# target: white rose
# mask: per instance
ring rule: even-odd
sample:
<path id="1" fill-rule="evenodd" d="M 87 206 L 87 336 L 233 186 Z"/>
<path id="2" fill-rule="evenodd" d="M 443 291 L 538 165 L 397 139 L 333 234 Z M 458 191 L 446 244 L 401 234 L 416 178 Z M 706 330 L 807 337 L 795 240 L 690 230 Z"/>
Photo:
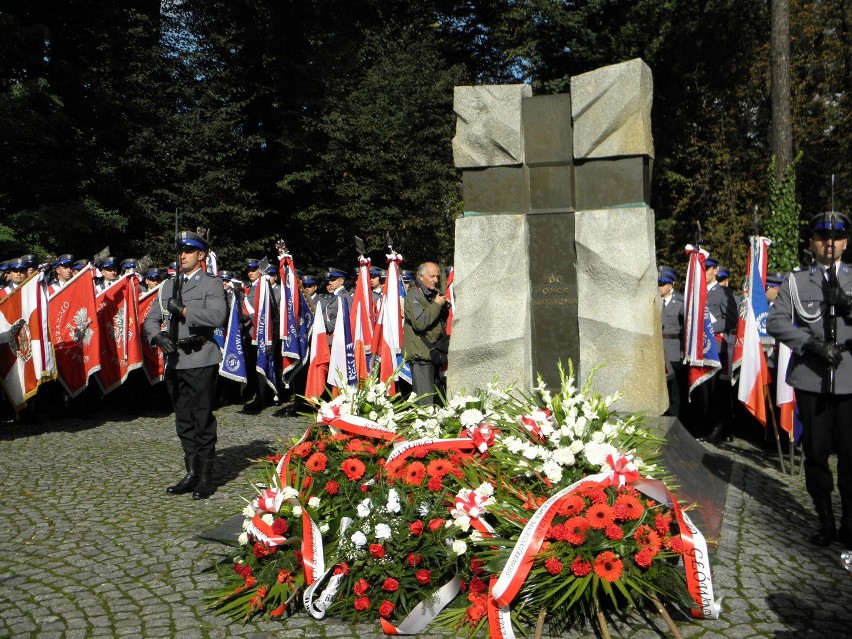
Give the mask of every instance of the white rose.
<path id="1" fill-rule="evenodd" d="M 357 505 L 357 513 L 360 518 L 367 517 L 370 513 L 372 509 L 372 503 L 370 498 L 367 498 Z"/>
<path id="2" fill-rule="evenodd" d="M 578 439 L 573 441 L 572 441 L 568 448 L 571 452 L 575 455 L 579 453 L 583 450 L 584 446 L 584 442 Z"/>
<path id="3" fill-rule="evenodd" d="M 369 416 L 368 414 L 368 419 L 375 421 L 378 419 L 378 413 L 375 411 L 370 411 Z"/>
<path id="4" fill-rule="evenodd" d="M 303 508 L 299 505 L 295 505 L 294 507 L 293 505 L 293 515 L 297 517 L 301 516 L 303 512 Z"/>
<path id="5" fill-rule="evenodd" d="M 299 496 L 299 492 L 291 486 L 285 486 L 282 492 L 285 500 L 296 498 Z"/>
<path id="6" fill-rule="evenodd" d="M 355 547 L 361 549 L 367 542 L 367 538 L 365 534 L 360 531 L 356 531 L 350 538 Z"/>
<path id="7" fill-rule="evenodd" d="M 320 498 L 316 496 L 312 496 L 308 501 L 308 506 L 315 508 L 320 505 Z"/>
<path id="8" fill-rule="evenodd" d="M 604 442 L 605 440 L 605 436 L 603 432 L 599 431 L 595 431 L 591 436 L 591 440 L 594 442 L 599 444 Z"/>
<path id="9" fill-rule="evenodd" d="M 572 466 L 575 462 L 575 456 L 569 448 L 564 447 L 560 447 L 553 453 L 553 460 L 563 466 Z"/>
<path id="10" fill-rule="evenodd" d="M 454 520 L 454 525 L 463 531 L 467 531 L 470 526 L 470 518 L 466 515 L 461 515 Z"/>
<path id="11" fill-rule="evenodd" d="M 378 539 L 390 539 L 392 535 L 390 526 L 383 523 L 379 523 L 375 528 L 375 537 Z"/>
<path id="12" fill-rule="evenodd" d="M 452 550 L 457 556 L 461 556 L 467 552 L 467 544 L 462 540 L 456 540 L 452 542 Z"/>

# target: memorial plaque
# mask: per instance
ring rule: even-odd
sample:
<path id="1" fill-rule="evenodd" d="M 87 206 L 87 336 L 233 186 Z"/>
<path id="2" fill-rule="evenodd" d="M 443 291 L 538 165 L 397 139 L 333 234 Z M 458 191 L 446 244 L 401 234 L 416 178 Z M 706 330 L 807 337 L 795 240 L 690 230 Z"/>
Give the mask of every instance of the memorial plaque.
<path id="1" fill-rule="evenodd" d="M 651 159 L 645 155 L 612 159 L 602 159 L 577 162 L 574 167 L 575 173 L 575 210 L 594 210 L 626 206 L 648 205 L 650 201 L 651 167 Z"/>
<path id="2" fill-rule="evenodd" d="M 534 382 L 536 373 L 540 374 L 548 386 L 558 388 L 560 383 L 557 363 L 561 360 L 566 370 L 570 358 L 578 367 L 580 359 L 580 350 L 577 308 L 577 277 L 575 264 L 577 259 L 574 238 L 574 214 L 569 212 L 531 215 L 527 216 L 529 247 L 531 346 Z"/>
<path id="3" fill-rule="evenodd" d="M 463 174 L 463 186 L 464 208 L 465 212 L 488 213 L 521 213 L 527 210 L 527 201 L 525 173 L 523 167 L 493 167 L 484 169 L 466 170 Z"/>
<path id="4" fill-rule="evenodd" d="M 570 165 L 532 167 L 528 168 L 529 190 L 529 212 L 562 212 L 574 210 L 574 167 Z"/>
<path id="5" fill-rule="evenodd" d="M 573 160 L 573 130 L 571 116 L 571 94 L 556 94 L 523 98 L 522 103 L 522 116 L 525 151 L 525 164 L 530 167 L 563 164 L 571 164 Z"/>

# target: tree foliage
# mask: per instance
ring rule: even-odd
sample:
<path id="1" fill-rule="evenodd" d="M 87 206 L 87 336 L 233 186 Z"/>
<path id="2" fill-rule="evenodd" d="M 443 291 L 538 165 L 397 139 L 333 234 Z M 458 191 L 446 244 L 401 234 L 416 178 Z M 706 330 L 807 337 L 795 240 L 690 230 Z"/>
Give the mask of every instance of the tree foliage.
<path id="1" fill-rule="evenodd" d="M 658 217 L 657 259 L 683 269 L 682 248 L 700 219 L 710 251 L 741 275 L 754 207 L 769 211 L 771 194 L 768 182 L 770 105 L 768 3 L 677 0 L 483 0 L 479 2 L 440 0 L 135 0 L 131 2 L 42 3 L 6 0 L 0 5 L 0 257 L 66 252 L 89 256 L 107 245 L 120 257 L 150 253 L 160 265 L 171 261 L 170 239 L 177 209 L 182 227 L 209 226 L 223 265 L 236 268 L 242 257 L 272 255 L 274 240 L 284 237 L 306 271 L 353 263 L 352 235 L 364 236 L 375 261 L 382 261 L 386 232 L 411 265 L 424 259 L 452 260 L 454 218 L 463 210 L 458 175 L 452 164 L 452 87 L 459 84 L 530 82 L 536 94 L 567 91 L 573 75 L 640 56 L 654 73 L 653 129 L 656 151 L 651 201 Z M 803 160 L 796 166 L 796 186 L 804 217 L 830 207 L 830 175 L 837 174 L 835 209 L 848 211 L 852 198 L 849 123 L 852 68 L 849 4 L 841 0 L 791 0 L 793 141 Z"/>

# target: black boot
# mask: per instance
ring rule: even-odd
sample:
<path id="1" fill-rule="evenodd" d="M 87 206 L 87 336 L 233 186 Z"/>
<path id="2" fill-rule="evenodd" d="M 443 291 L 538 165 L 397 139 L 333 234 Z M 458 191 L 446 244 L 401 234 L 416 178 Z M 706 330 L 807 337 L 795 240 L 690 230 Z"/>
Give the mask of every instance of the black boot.
<path id="1" fill-rule="evenodd" d="M 207 458 L 200 458 L 199 465 L 199 480 L 192 495 L 194 500 L 208 499 L 214 493 L 216 488 L 213 479 L 214 456 Z"/>
<path id="2" fill-rule="evenodd" d="M 198 457 L 195 455 L 185 455 L 186 474 L 177 484 L 167 487 L 166 492 L 173 495 L 184 494 L 191 492 L 195 487 L 199 481 L 198 472 Z"/>
<path id="3" fill-rule="evenodd" d="M 819 498 L 814 498 L 814 506 L 819 519 L 819 527 L 816 533 L 810 537 L 810 542 L 819 546 L 827 546 L 837 539 L 837 533 L 835 521 L 832 508 L 831 496 L 827 495 Z"/>
<path id="4" fill-rule="evenodd" d="M 852 496 L 841 495 L 841 502 L 842 510 L 838 540 L 848 549 L 852 549 Z"/>

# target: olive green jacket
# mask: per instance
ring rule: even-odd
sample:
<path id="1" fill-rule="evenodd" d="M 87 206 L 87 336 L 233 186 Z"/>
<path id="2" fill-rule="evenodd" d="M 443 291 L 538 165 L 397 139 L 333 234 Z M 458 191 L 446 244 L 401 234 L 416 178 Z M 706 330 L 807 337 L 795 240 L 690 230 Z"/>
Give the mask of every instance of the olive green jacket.
<path id="1" fill-rule="evenodd" d="M 435 343 L 443 332 L 443 325 L 441 321 L 442 306 L 427 299 L 419 286 L 415 285 L 408 290 L 404 303 L 404 333 L 403 348 L 407 361 L 431 361 L 429 348 L 424 342 L 421 336 L 431 345 Z"/>

